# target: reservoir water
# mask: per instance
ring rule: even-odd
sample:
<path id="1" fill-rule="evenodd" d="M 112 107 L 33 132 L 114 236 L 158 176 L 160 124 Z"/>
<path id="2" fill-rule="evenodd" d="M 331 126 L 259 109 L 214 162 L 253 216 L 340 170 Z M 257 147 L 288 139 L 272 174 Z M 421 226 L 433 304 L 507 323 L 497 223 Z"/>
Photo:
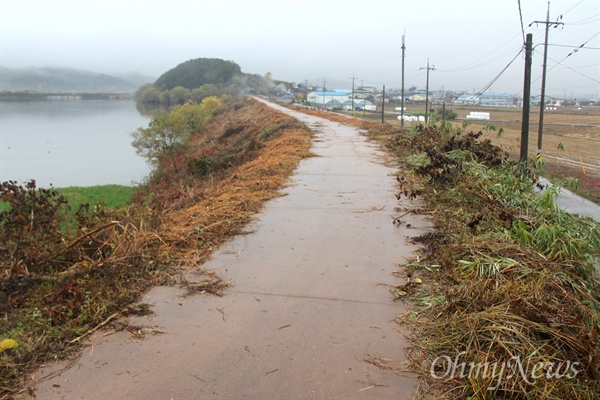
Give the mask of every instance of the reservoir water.
<path id="1" fill-rule="evenodd" d="M 144 159 L 138 156 L 131 144 L 132 139 L 129 133 L 140 127 L 146 127 L 151 118 L 140 114 L 133 100 L 67 100 L 65 101 L 0 102 L 0 181 L 16 180 L 21 183 L 34 178 L 38 187 L 90 186 L 108 184 L 130 185 L 143 181 L 150 171 Z"/>

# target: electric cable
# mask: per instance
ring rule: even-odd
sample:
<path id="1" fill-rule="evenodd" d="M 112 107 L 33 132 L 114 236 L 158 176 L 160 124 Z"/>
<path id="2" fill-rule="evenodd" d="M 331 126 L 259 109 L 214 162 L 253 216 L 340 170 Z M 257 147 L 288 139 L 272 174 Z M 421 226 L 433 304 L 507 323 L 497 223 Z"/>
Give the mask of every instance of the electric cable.
<path id="1" fill-rule="evenodd" d="M 523 43 L 527 42 L 526 41 L 524 29 L 524 26 L 522 13 L 521 2 L 522 1 L 518 0 L 518 6 L 520 21 L 522 35 L 523 39 Z"/>
<path id="2" fill-rule="evenodd" d="M 580 75 L 597 83 L 600 83 L 600 80 L 595 79 L 580 72 L 575 70 L 575 69 L 568 66 L 562 64 L 563 61 L 565 61 L 566 57 L 562 60 L 558 62 L 549 57 L 548 57 L 550 60 L 555 62 L 556 64 L 548 70 L 548 72 L 552 70 L 556 67 L 560 65 L 563 67 L 568 69 Z"/>
<path id="3" fill-rule="evenodd" d="M 559 15 L 563 16 L 574 9 L 575 8 L 582 4 L 584 1 L 585 0 L 581 0 L 581 1 L 566 11 L 560 14 Z"/>
<path id="4" fill-rule="evenodd" d="M 593 19 L 599 17 L 600 15 L 600 13 L 595 15 L 584 19 L 579 21 L 577 21 L 570 23 L 565 23 L 565 25 L 573 26 L 574 25 L 584 25 L 590 23 L 596 22 L 599 20 L 597 19 Z"/>
<path id="5" fill-rule="evenodd" d="M 600 35 L 600 32 L 598 32 L 595 34 L 587 40 L 581 45 L 572 50 L 570 53 L 565 56 L 562 60 L 558 61 L 552 59 L 550 59 L 556 63 L 556 64 L 551 67 L 548 71 L 548 72 L 560 65 L 569 57 L 575 53 L 581 48 L 583 48 L 586 44 L 597 36 Z M 562 66 L 575 72 L 587 78 L 596 82 L 600 83 L 600 81 L 597 80 L 579 72 L 565 65 L 562 65 Z"/>
<path id="6" fill-rule="evenodd" d="M 519 56 L 523 53 L 524 49 L 522 47 L 521 49 L 516 55 L 502 70 L 495 78 L 482 89 L 478 92 L 476 93 L 475 97 L 479 97 L 493 85 Z"/>
<path id="7" fill-rule="evenodd" d="M 477 60 L 454 69 L 442 70 L 437 71 L 444 72 L 460 72 L 476 68 L 495 62 L 509 54 L 511 54 L 516 50 L 513 48 L 489 61 L 483 62 L 485 58 L 491 55 L 495 55 L 500 49 L 513 41 L 515 37 L 517 37 L 521 34 L 516 34 L 507 41 L 492 51 Z M 473 64 L 480 62 L 480 64 L 475 65 Z M 521 47 L 522 43 L 518 46 Z"/>

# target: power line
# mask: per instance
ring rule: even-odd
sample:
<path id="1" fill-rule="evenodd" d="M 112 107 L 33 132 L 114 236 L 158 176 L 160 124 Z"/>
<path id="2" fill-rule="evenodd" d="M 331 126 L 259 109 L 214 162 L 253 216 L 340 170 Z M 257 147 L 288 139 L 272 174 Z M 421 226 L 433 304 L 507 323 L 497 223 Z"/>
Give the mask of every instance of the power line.
<path id="1" fill-rule="evenodd" d="M 478 92 L 477 92 L 475 96 L 478 97 L 480 96 L 491 87 L 510 66 L 519 56 L 523 51 L 522 47 L 519 52 L 516 55 L 502 70 L 497 76 L 493 78 L 491 82 L 490 82 L 482 89 Z"/>
<path id="2" fill-rule="evenodd" d="M 597 64 L 581 65 L 583 66 L 572 67 L 573 69 L 582 68 L 588 68 L 600 66 L 600 63 L 595 63 Z"/>
<path id="3" fill-rule="evenodd" d="M 585 0 L 581 0 L 581 1 L 566 11 L 560 14 L 562 16 L 563 16 L 574 9 L 575 8 L 582 4 L 584 1 Z"/>
<path id="4" fill-rule="evenodd" d="M 598 19 L 593 19 L 599 16 L 600 16 L 600 13 L 595 15 L 584 19 L 579 21 L 576 21 L 571 23 L 567 23 L 564 25 L 582 25 L 595 22 L 599 20 Z"/>
<path id="5" fill-rule="evenodd" d="M 578 46 L 568 45 L 552 44 L 548 44 L 548 46 L 559 47 L 566 47 L 571 48 L 576 47 Z M 583 45 L 582 45 L 577 48 L 579 49 L 598 50 L 600 50 L 600 48 L 598 47 L 587 47 Z"/>
<path id="6" fill-rule="evenodd" d="M 560 61 L 556 61 L 552 59 L 551 60 L 557 63 L 551 68 L 550 67 L 550 71 L 556 67 L 560 65 L 569 57 L 575 53 L 581 48 L 582 48 L 590 41 L 597 36 L 600 35 L 600 31 L 591 37 L 582 44 L 574 49 L 568 54 Z M 563 65 L 563 67 L 567 68 L 583 76 L 596 82 L 600 83 L 600 81 L 597 80 L 579 72 L 567 66 Z"/>
<path id="7" fill-rule="evenodd" d="M 522 1 L 518 0 L 518 6 L 520 21 L 521 30 L 523 39 L 523 44 L 526 41 L 525 36 L 524 28 L 523 19 L 522 13 L 521 2 Z"/>
<path id="8" fill-rule="evenodd" d="M 438 70 L 441 72 L 461 72 L 478 68 L 482 67 L 486 65 L 493 64 L 509 55 L 512 55 L 518 49 L 522 48 L 522 45 L 519 45 L 516 49 L 514 47 L 507 51 L 488 61 L 479 63 L 480 64 L 474 64 L 477 62 L 482 60 L 489 55 L 494 54 L 497 50 L 483 57 L 479 60 L 467 65 L 457 69 L 445 70 Z"/>
<path id="9" fill-rule="evenodd" d="M 600 80 L 598 80 L 589 76 L 586 75 L 572 68 L 565 65 L 562 65 L 563 67 L 568 69 L 578 74 L 591 80 L 595 82 L 600 83 Z M 553 70 L 556 67 L 562 64 L 566 59 L 566 57 L 564 58 L 560 61 L 553 60 L 552 58 L 548 57 L 550 60 L 555 62 L 556 63 L 548 72 Z"/>
<path id="10" fill-rule="evenodd" d="M 499 50 L 503 47 L 512 42 L 515 37 L 519 36 L 519 34 L 516 34 L 507 41 L 498 47 L 482 57 L 479 58 L 479 59 L 455 69 L 445 70 L 438 70 L 441 72 L 460 72 L 475 68 L 489 64 L 495 62 L 504 57 L 508 54 L 512 54 L 515 49 L 513 48 L 501 55 L 491 60 L 481 64 L 473 65 L 478 62 L 482 62 L 485 58 L 491 55 L 497 55 L 498 50 Z M 522 47 L 522 44 L 519 44 L 519 48 Z"/>

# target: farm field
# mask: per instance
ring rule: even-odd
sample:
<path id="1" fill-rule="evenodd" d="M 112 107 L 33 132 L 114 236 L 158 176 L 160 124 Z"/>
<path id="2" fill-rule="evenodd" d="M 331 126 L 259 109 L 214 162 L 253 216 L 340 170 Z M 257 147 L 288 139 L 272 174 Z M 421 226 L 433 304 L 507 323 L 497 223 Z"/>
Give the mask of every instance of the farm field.
<path id="1" fill-rule="evenodd" d="M 571 177 L 579 179 L 583 194 L 596 202 L 600 202 L 600 108 L 596 107 L 565 107 L 545 112 L 542 148 L 542 157 L 546 160 L 545 171 L 549 176 L 558 178 Z M 446 110 L 450 109 L 457 113 L 458 117 L 454 124 L 461 125 L 470 112 L 490 112 L 490 120 L 471 120 L 470 130 L 483 130 L 483 138 L 488 138 L 509 153 L 511 158 L 515 159 L 519 156 L 521 131 L 522 109 L 518 108 L 459 106 L 447 105 Z M 530 115 L 530 128 L 528 152 L 533 157 L 537 152 L 539 108 L 532 108 Z M 407 113 L 424 111 L 424 105 L 412 105 L 407 107 Z M 500 136 L 497 130 L 484 129 L 491 125 L 504 130 Z M 398 125 L 400 121 L 395 121 L 386 116 L 386 121 Z M 439 109 L 440 105 L 434 105 L 433 109 Z M 392 111 L 395 106 L 388 106 Z"/>

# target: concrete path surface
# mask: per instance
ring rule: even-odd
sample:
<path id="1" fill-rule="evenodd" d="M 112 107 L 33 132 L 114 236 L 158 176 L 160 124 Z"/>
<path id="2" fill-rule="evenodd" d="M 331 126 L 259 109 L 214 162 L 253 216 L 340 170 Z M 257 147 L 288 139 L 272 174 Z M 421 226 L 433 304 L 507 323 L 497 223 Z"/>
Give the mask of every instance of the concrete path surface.
<path id="1" fill-rule="evenodd" d="M 565 188 L 561 188 L 560 194 L 556 200 L 558 206 L 570 213 L 577 214 L 584 216 L 588 216 L 600 223 L 600 207 L 599 205 L 576 194 Z M 552 184 L 551 182 L 544 178 L 539 178 L 540 183 L 547 186 Z"/>
<path id="2" fill-rule="evenodd" d="M 224 297 L 198 295 L 182 298 L 182 291 L 176 288 L 160 287 L 151 290 L 142 300 L 153 305 L 154 316 L 136 318 L 133 323 L 165 332 L 139 341 L 126 331 L 108 336 L 95 334 L 78 363 L 50 379 L 41 378 L 60 371 L 61 365 L 38 371 L 34 377 L 40 381 L 35 394 L 41 399 L 409 399 L 415 390 L 416 381 L 408 372 L 375 366 L 379 362 L 401 368 L 407 343 L 399 326 L 392 319 L 405 311 L 401 304 L 393 302 L 386 284 L 401 285 L 403 280 L 392 275 L 415 249 L 404 240 L 425 232 L 428 223 L 421 217 L 409 215 L 402 218 L 413 227 L 393 225 L 392 218 L 401 214 L 395 207 L 416 207 L 409 202 L 397 202 L 394 170 L 383 165 L 384 155 L 353 128 L 275 106 L 303 121 L 316 132 L 312 150 L 319 156 L 303 160 L 284 191 L 285 195 L 269 202 L 246 231 L 218 250 L 202 268 L 214 271 L 233 284 Z"/>

